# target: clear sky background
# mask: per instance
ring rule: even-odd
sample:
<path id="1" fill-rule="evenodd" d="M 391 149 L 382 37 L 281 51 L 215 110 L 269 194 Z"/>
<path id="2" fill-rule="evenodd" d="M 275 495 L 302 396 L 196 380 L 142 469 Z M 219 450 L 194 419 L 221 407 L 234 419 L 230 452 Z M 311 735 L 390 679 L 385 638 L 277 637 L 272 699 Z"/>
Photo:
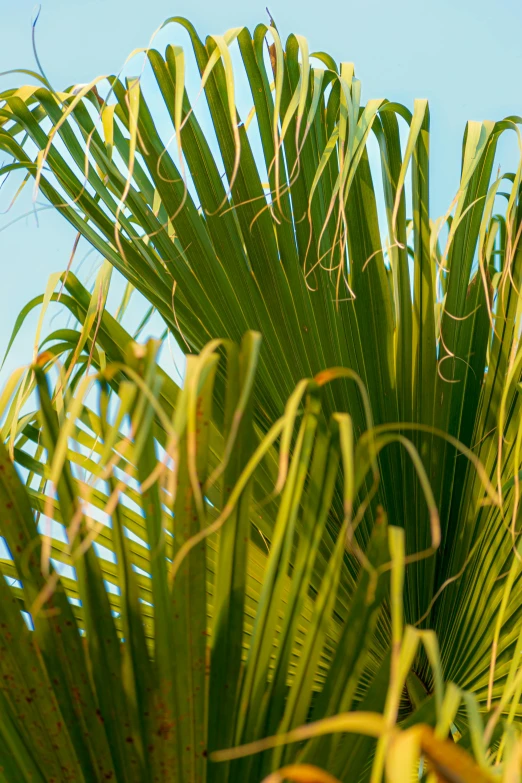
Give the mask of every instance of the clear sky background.
<path id="1" fill-rule="evenodd" d="M 269 8 L 283 37 L 294 31 L 308 37 L 311 51 L 326 50 L 339 61 L 354 61 L 363 89 L 363 99 L 386 97 L 412 106 L 414 98 L 429 98 L 432 118 L 432 215 L 444 212 L 458 186 L 462 135 L 467 120 L 498 119 L 510 114 L 522 114 L 522 48 L 519 41 L 522 28 L 522 0 L 366 0 L 269 0 Z M 117 73 L 131 49 L 147 45 L 151 33 L 170 15 L 185 15 L 195 24 L 201 36 L 221 33 L 231 27 L 267 22 L 266 0 L 178 0 L 43 0 L 37 31 L 38 52 L 47 76 L 56 88 L 89 81 L 100 73 Z M 3 354 L 17 313 L 29 299 L 43 292 L 49 274 L 66 268 L 75 234 L 60 216 L 49 210 L 39 214 L 38 225 L 33 215 L 8 225 L 27 210 L 27 203 L 0 217 L 0 358 Z M 34 68 L 31 40 L 31 23 L 35 8 L 32 0 L 0 0 L 0 72 L 17 67 Z M 14 367 L 30 362 L 35 318 L 28 321 L 0 377 L 0 385 Z M 187 40 L 173 26 L 160 38 L 163 46 L 169 41 L 187 44 Z M 514 147 L 508 143 L 504 151 L 507 169 L 512 167 Z M 10 76 L 0 78 L 0 90 L 19 82 Z M 85 261 L 84 270 L 87 274 L 94 257 Z M 85 244 L 78 260 L 88 251 Z"/>

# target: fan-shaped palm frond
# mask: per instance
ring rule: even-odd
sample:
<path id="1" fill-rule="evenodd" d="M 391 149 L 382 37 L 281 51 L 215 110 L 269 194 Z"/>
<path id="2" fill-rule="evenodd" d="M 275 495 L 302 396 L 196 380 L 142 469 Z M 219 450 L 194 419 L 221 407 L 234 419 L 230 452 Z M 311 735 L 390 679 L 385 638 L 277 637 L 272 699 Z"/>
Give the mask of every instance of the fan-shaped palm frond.
<path id="1" fill-rule="evenodd" d="M 211 422 L 219 344 L 216 340 L 188 362 L 184 388 L 171 395 L 166 377 L 156 364 L 154 342 L 142 347 L 126 336 L 122 359 L 100 365 L 91 336 L 93 370 L 65 389 L 66 362 L 52 395 L 45 370 L 60 356 L 76 355 L 81 336 L 70 329 L 67 345 L 57 343 L 30 368 L 39 398 L 38 411 L 22 420 L 11 451 L 26 479 L 23 483 L 4 446 L 0 445 L 0 533 L 8 548 L 0 568 L 8 583 L 0 579 L 0 661 L 2 712 L 0 758 L 5 780 L 140 780 L 185 781 L 259 779 L 282 766 L 287 777 L 326 780 L 317 763 L 345 779 L 364 779 L 376 737 L 372 776 L 385 770 L 390 781 L 423 753 L 436 770 L 442 763 L 488 780 L 486 758 L 478 757 L 484 772 L 460 749 L 455 755 L 443 738 L 455 721 L 466 726 L 467 718 L 456 714 L 464 697 L 475 743 L 491 743 L 500 711 L 481 729 L 474 696 L 444 683 L 435 634 L 403 625 L 402 594 L 406 562 L 403 529 L 388 526 L 382 510 L 365 553 L 352 542 L 361 486 L 389 438 L 370 429 L 355 440 L 350 415 L 335 413 L 327 426 L 321 411 L 325 385 L 343 373 L 337 370 L 300 383 L 266 436 L 256 434 L 254 391 L 260 343 L 258 334 L 248 332 L 239 349 L 226 341 L 225 425 L 220 438 Z M 410 670 L 420 644 L 424 645 L 434 678 L 434 695 L 429 698 Z M 337 538 L 325 549 L 335 489 L 342 485 L 344 513 Z M 262 463 L 278 463 L 281 492 L 256 500 L 267 480 Z M 346 547 L 350 558 L 360 563 L 359 579 L 346 589 Z M 400 733 L 396 727 L 405 697 L 414 708 Z M 408 444 L 431 505 L 432 499 L 413 445 Z M 521 678 L 514 675 L 502 698 L 506 707 Z M 104 311 L 98 339 L 115 324 Z M 66 283 L 79 302 L 84 289 L 71 278 Z M 247 741 L 250 746 L 227 752 L 213 750 Z M 261 527 L 269 531 L 268 551 Z M 263 739 L 277 731 L 276 742 Z M 30 631 L 21 613 L 32 619 Z"/>
<path id="2" fill-rule="evenodd" d="M 350 63 L 338 65 L 325 53 L 310 55 L 305 39 L 291 35 L 284 46 L 276 28 L 259 25 L 252 34 L 242 27 L 202 42 L 187 20 L 171 19 L 168 29 L 188 31 L 214 129 L 208 128 L 185 87 L 186 53 L 178 45 L 144 52 L 159 90 L 152 101 L 140 78 L 110 77 L 54 94 L 46 84 L 10 89 L 0 95 L 0 147 L 13 157 L 5 171 L 21 168 L 73 226 L 148 300 L 183 347 L 198 352 L 211 338 L 238 341 L 249 328 L 263 333 L 255 391 L 254 432 L 260 443 L 301 379 L 313 377 L 324 386 L 321 415 L 327 422 L 335 411 L 349 412 L 359 449 L 370 459 L 378 441 L 378 459 L 374 472 L 356 464 L 358 513 L 352 546 L 366 552 L 382 505 L 392 525 L 404 529 L 406 553 L 404 608 L 406 621 L 437 632 L 444 676 L 475 695 L 482 711 L 496 705 L 507 691 L 514 695 L 511 719 L 518 713 L 517 671 L 520 646 L 520 557 L 518 539 L 522 430 L 520 410 L 522 283 L 520 160 L 514 173 L 494 178 L 495 154 L 502 133 L 517 131 L 521 118 L 469 123 L 464 134 L 460 187 L 447 215 L 433 221 L 429 201 L 429 111 L 426 101 L 417 101 L 412 109 L 382 99 L 361 103 L 361 88 Z M 70 275 L 64 301 L 81 323 L 91 324 L 78 334 L 57 334 L 51 352 L 69 351 L 69 367 L 116 361 L 130 336 L 105 312 L 93 341 L 89 296 Z M 345 518 L 341 485 L 337 486 L 318 547 L 323 566 L 311 570 L 318 586 Z M 211 471 L 218 465 L 228 407 L 224 369 L 218 369 L 208 457 Z M 418 652 L 409 686 L 410 707 L 435 688 L 428 655 Z M 339 591 L 346 615 L 360 570 L 357 557 L 344 557 Z M 238 69 L 246 76 L 254 109 L 243 123 L 236 107 Z M 276 461 L 272 455 L 251 489 L 257 500 L 267 496 Z M 256 527 L 274 550 L 276 511 L 263 515 Z M 353 747 L 337 747 L 335 774 L 344 775 Z M 165 379 L 162 401 L 170 412 L 179 392 Z M 328 702 L 329 715 L 344 708 L 344 684 Z M 40 439 L 38 428 L 30 420 L 20 429 L 24 438 Z M 378 677 L 386 647 L 384 636 L 371 673 Z M 155 422 L 154 436 L 167 449 L 168 431 Z M 244 715 L 245 733 L 235 740 L 251 740 L 254 719 Z M 156 107 L 159 96 L 170 119 L 170 129 Z M 368 394 L 368 406 L 352 374 L 356 374 Z M 344 368 L 331 376 L 319 374 L 329 367 Z M 98 433 L 91 431 L 89 443 L 96 449 Z M 237 43 L 241 64 L 230 58 Z M 16 424 L 16 408 L 4 433 Z M 385 705 L 374 693 L 376 712 Z M 294 457 L 296 440 L 285 444 Z M 288 554 L 294 569 L 298 550 Z"/>

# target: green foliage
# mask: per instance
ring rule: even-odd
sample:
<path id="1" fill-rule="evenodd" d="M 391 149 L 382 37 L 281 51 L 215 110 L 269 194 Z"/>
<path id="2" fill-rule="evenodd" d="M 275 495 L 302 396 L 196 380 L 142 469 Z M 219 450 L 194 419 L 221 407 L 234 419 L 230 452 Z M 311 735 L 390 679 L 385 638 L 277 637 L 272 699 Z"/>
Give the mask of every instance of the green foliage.
<path id="1" fill-rule="evenodd" d="M 521 160 L 515 173 L 494 177 L 496 147 L 505 131 L 519 131 L 520 118 L 468 123 L 464 134 L 460 187 L 447 214 L 433 221 L 429 203 L 429 109 L 421 100 L 412 109 L 381 99 L 364 104 L 352 64 L 337 65 L 326 53 L 309 54 L 305 39 L 291 35 L 284 49 L 276 27 L 238 28 L 202 42 L 186 19 L 167 20 L 188 32 L 214 129 L 206 128 L 185 87 L 186 55 L 179 45 L 143 53 L 159 88 L 149 103 L 139 78 L 110 77 L 57 93 L 36 73 L 37 86 L 9 89 L 0 95 L 0 147 L 12 157 L 1 172 L 21 171 L 106 260 L 90 294 L 70 272 L 61 279 L 66 293 L 56 294 L 57 279 L 22 312 L 15 333 L 32 307 L 59 299 L 75 318 L 78 328 L 58 330 L 44 340 L 43 369 L 62 361 L 61 376 L 50 394 L 40 368 L 14 374 L 1 401 L 6 413 L 2 432 L 13 457 L 29 474 L 23 496 L 23 560 L 3 562 L 4 574 L 21 580 L 27 608 L 46 597 L 49 558 L 76 565 L 76 580 L 62 575 L 56 595 L 86 631 L 87 653 L 71 656 L 84 673 L 63 668 L 66 685 L 56 697 L 65 722 L 79 708 L 69 687 L 76 675 L 83 680 L 85 716 L 63 752 L 92 779 L 109 752 L 112 774 L 143 777 L 150 732 L 168 730 L 177 738 L 156 756 L 180 780 L 215 780 L 258 779 L 282 764 L 319 764 L 343 781 L 364 776 L 373 742 L 361 735 L 379 736 L 372 782 L 379 780 L 393 738 L 388 730 L 397 720 L 431 722 L 440 741 L 454 724 L 472 743 L 477 764 L 486 769 L 500 714 L 509 724 L 497 758 L 514 759 L 520 696 L 521 604 L 519 483 L 522 463 L 521 370 L 522 267 Z M 143 295 L 190 357 L 183 391 L 157 366 L 151 345 L 139 356 L 131 337 L 105 308 L 111 264 Z M 310 742 L 213 766 L 203 759 L 194 737 L 208 734 L 210 751 L 258 739 L 357 708 L 375 717 L 368 724 L 344 722 L 360 735 L 343 740 L 310 735 Z M 100 626 L 125 638 L 121 692 L 108 695 L 104 679 L 120 662 L 95 646 Z M 391 597 L 373 587 L 372 568 L 388 573 L 379 534 L 383 507 L 393 534 Z M 33 510 L 73 527 L 68 543 L 35 534 Z M 235 105 L 238 70 L 249 85 L 254 108 L 243 124 Z M 430 757 L 428 733 L 401 733 L 402 752 Z M 41 658 L 43 667 L 62 665 L 44 624 Z M 108 501 L 113 528 L 87 524 L 91 506 L 107 513 Z M 101 411 L 91 409 L 92 368 L 100 375 Z M 40 411 L 25 414 L 24 404 L 36 383 L 40 393 Z M 116 553 L 116 564 L 93 555 L 95 539 Z M 9 734 L 13 759 L 19 758 L 23 731 Z M 129 749 L 115 715 L 128 714 Z M 212 654 L 208 692 L 205 678 L 207 631 Z M 90 713 L 97 704 L 107 715 L 101 731 Z M 121 596 L 103 592 L 103 578 L 121 587 Z M 120 414 L 108 414 L 109 396 L 120 399 Z M 83 604 L 69 609 L 60 589 Z M 166 127 L 157 103 L 161 100 L 172 125 Z M 26 563 L 42 561 L 41 575 Z M 120 487 L 121 471 L 133 480 Z M 240 62 L 229 53 L 238 44 Z M 463 690 L 467 709 L 458 711 Z M 135 422 L 127 436 L 120 426 Z"/>
<path id="2" fill-rule="evenodd" d="M 397 763 L 413 765 L 421 752 L 435 765 L 451 751 L 441 741 L 455 720 L 462 697 L 467 698 L 472 735 L 483 743 L 476 701 L 452 684 L 444 688 L 436 636 L 403 624 L 402 596 L 406 563 L 403 529 L 388 526 L 381 510 L 365 552 L 354 543 L 355 499 L 387 439 L 370 428 L 355 440 L 350 414 L 335 413 L 328 422 L 322 412 L 326 384 L 343 376 L 342 370 L 301 382 L 288 400 L 284 413 L 263 436 L 255 426 L 255 385 L 260 347 L 260 335 L 248 332 L 240 347 L 216 340 L 189 360 L 183 389 L 174 388 L 156 362 L 157 344 L 137 345 L 103 312 L 90 372 L 64 392 L 64 369 L 51 393 L 49 365 L 57 360 L 52 351 L 42 353 L 30 368 L 40 402 L 36 411 L 20 423 L 12 450 L 26 483 L 0 444 L 0 531 L 12 556 L 2 559 L 0 585 L 0 664 L 2 709 L 0 763 L 6 781 L 188 781 L 260 780 L 279 768 L 294 780 L 331 780 L 317 766 L 330 769 L 341 779 L 365 779 L 374 742 L 378 738 L 372 775 L 381 774 L 385 760 L 390 781 Z M 434 696 L 413 697 L 411 667 L 421 643 L 433 668 Z M 225 349 L 226 409 L 222 433 L 212 423 L 220 348 Z M 124 360 L 99 360 L 106 329 L 120 346 Z M 328 535 L 327 524 L 335 517 L 334 496 L 341 486 L 344 512 L 336 539 Z M 413 707 L 404 735 L 395 729 L 403 700 Z M 66 284 L 79 303 L 85 291 L 71 275 Z M 30 613 L 35 630 L 27 628 L 20 610 Z M 271 474 L 281 489 L 266 492 Z M 221 750 L 247 741 L 246 749 Z M 463 754 L 475 777 L 480 770 Z M 360 571 L 352 582 L 347 565 Z"/>
<path id="3" fill-rule="evenodd" d="M 217 364 L 216 342 L 189 361 L 184 389 L 173 396 L 155 362 L 155 346 L 127 343 L 127 361 L 109 363 L 73 390 L 59 415 L 43 368 L 52 355 L 43 353 L 32 370 L 40 399 L 34 424 L 26 424 L 14 449 L 16 460 L 44 480 L 45 490 L 22 482 L 2 445 L 0 469 L 0 531 L 13 558 L 2 560 L 3 575 L 19 580 L 22 586 L 2 586 L 0 663 L 3 702 L 0 761 L 8 770 L 7 780 L 230 780 L 259 775 L 273 765 L 272 753 L 231 764 L 208 764 L 208 751 L 264 736 L 280 726 L 289 731 L 306 719 L 320 682 L 332 695 L 342 682 L 346 705 L 352 704 L 361 671 L 368 668 L 370 643 L 386 588 L 387 538 L 385 521 L 376 528 L 353 599 L 348 601 L 341 577 L 351 504 L 364 472 L 354 477 L 354 463 L 369 465 L 366 449 L 353 444 L 350 415 L 338 414 L 327 427 L 321 415 L 321 387 L 312 380 L 301 385 L 289 401 L 284 414 L 261 440 L 254 431 L 252 395 L 260 342 L 258 334 L 247 333 L 240 349 L 226 342 L 227 413 L 221 438 L 210 424 Z M 277 459 L 274 444 L 281 435 L 279 458 L 284 484 L 281 494 L 256 503 L 253 482 L 263 485 L 262 462 Z M 330 552 L 325 551 L 326 528 L 341 462 L 347 514 Z M 353 661 L 342 661 L 336 640 L 354 633 Z M 29 454 L 36 423 L 45 451 L 37 462 Z M 271 521 L 268 553 L 257 522 L 262 514 Z M 35 521 L 42 509 L 56 526 L 47 534 L 45 521 L 38 532 Z M 21 608 L 32 614 L 35 632 L 26 629 Z M 115 559 L 96 555 L 95 543 L 115 553 Z M 59 574 L 63 563 L 75 568 L 75 580 Z M 296 429 L 291 456 L 282 447 Z M 56 520 L 64 525 L 66 537 L 60 547 Z M 317 714 L 330 714 L 332 705 L 325 703 Z M 120 589 L 106 591 L 104 579 Z M 120 432 L 126 419 L 130 435 Z M 98 397 L 99 413 L 90 405 Z"/>

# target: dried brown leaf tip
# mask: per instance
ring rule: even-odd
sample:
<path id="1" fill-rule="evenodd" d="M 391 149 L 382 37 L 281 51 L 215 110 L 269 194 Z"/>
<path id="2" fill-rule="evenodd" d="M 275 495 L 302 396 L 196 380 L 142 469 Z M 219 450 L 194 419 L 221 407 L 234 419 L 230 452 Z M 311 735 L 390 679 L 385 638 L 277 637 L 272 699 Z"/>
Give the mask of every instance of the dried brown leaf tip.
<path id="1" fill-rule="evenodd" d="M 274 78 L 277 78 L 277 66 L 276 49 L 275 44 L 271 44 L 269 47 L 269 55 L 273 73 L 274 74 Z"/>
<path id="2" fill-rule="evenodd" d="M 37 355 L 35 362 L 35 365 L 39 367 L 43 367 L 54 358 L 52 351 L 44 351 Z"/>
<path id="3" fill-rule="evenodd" d="M 429 726 L 422 726 L 420 730 L 420 741 L 421 749 L 426 759 L 429 768 L 435 775 L 438 783 L 491 783 L 494 779 L 487 771 L 478 766 L 471 756 L 466 751 L 451 740 L 439 739 Z"/>

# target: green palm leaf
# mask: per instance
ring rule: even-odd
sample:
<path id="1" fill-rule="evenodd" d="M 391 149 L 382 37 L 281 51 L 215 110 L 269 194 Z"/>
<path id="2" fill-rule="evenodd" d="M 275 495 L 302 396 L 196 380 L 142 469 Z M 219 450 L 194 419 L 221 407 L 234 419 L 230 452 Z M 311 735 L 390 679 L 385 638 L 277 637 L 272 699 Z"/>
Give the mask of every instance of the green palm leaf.
<path id="1" fill-rule="evenodd" d="M 214 473 L 227 454 L 221 488 L 208 488 L 207 518 L 216 521 L 243 463 L 271 430 L 298 383 L 335 367 L 331 382 L 322 386 L 320 411 L 305 410 L 303 430 L 282 442 L 279 459 L 272 445 L 245 491 L 254 505 L 271 498 L 254 517 L 239 505 L 218 536 L 228 543 L 217 551 L 212 536 L 206 541 L 207 555 L 190 551 L 185 579 L 207 571 L 209 596 L 218 587 L 216 623 L 221 639 L 227 639 L 244 611 L 249 620 L 242 655 L 255 663 L 235 697 L 242 706 L 234 725 L 209 725 L 217 742 L 244 742 L 303 716 L 307 698 L 284 697 L 286 671 L 301 677 L 295 645 L 317 668 L 317 688 L 337 669 L 335 647 L 350 614 L 360 573 L 360 558 L 343 553 L 335 600 L 320 590 L 334 558 L 347 509 L 341 481 L 330 487 L 337 446 L 329 423 L 333 413 L 349 414 L 358 451 L 352 502 L 358 509 L 352 546 L 366 552 L 383 506 L 392 526 L 404 529 L 406 559 L 404 605 L 406 622 L 437 631 L 444 677 L 473 692 L 482 711 L 493 707 L 517 677 L 521 586 L 517 548 L 522 431 L 520 413 L 522 281 L 520 160 L 514 173 L 494 180 L 495 153 L 503 132 L 517 129 L 521 118 L 469 123 L 464 134 L 460 187 L 448 214 L 435 221 L 429 207 L 429 108 L 423 100 L 412 109 L 382 99 L 361 104 L 361 89 L 351 64 L 337 64 L 323 52 L 311 57 L 304 39 L 290 35 L 284 47 L 276 27 L 260 25 L 251 33 L 243 28 L 202 41 L 188 21 L 174 17 L 165 26 L 188 33 L 213 127 L 208 127 L 185 86 L 187 56 L 179 45 L 145 52 L 159 92 L 150 99 L 139 79 L 114 77 L 54 94 L 46 85 L 8 89 L 0 97 L 0 147 L 11 156 L 5 172 L 25 168 L 43 194 L 156 311 L 184 350 L 199 353 L 211 338 L 238 343 L 248 329 L 262 332 L 252 409 L 252 436 L 235 434 L 231 412 L 240 401 L 239 383 L 247 383 L 246 359 L 230 356 L 216 368 L 203 460 L 178 476 L 183 488 Z M 91 295 L 68 273 L 62 302 L 77 320 L 77 329 L 56 331 L 45 344 L 50 356 L 63 357 L 66 381 L 56 398 L 61 417 L 89 368 L 120 361 L 106 383 L 123 401 L 123 416 L 145 416 L 146 432 L 120 456 L 122 468 L 138 483 L 152 470 L 152 442 L 169 452 L 169 421 L 179 408 L 180 390 L 151 360 L 152 400 L 135 403 L 123 371 L 133 339 L 103 307 L 103 279 Z M 44 482 L 26 489 L 31 507 L 67 521 L 63 506 L 44 489 L 53 467 L 30 451 L 43 435 L 40 415 L 19 415 L 35 381 L 30 372 L 7 413 L 3 431 L 15 459 Z M 78 407 L 78 425 L 71 424 L 68 460 L 84 463 L 81 448 L 102 454 L 102 420 L 88 405 Z M 370 698 L 369 681 L 380 676 L 389 643 L 386 612 L 378 623 L 356 699 Z M 300 548 L 281 534 L 294 529 L 303 491 L 324 528 Z M 153 590 L 143 574 L 135 575 L 144 618 L 167 611 L 165 576 L 156 575 Z M 121 523 L 148 543 L 155 530 L 127 503 L 120 506 Z M 246 76 L 255 112 L 243 123 L 235 106 L 237 68 Z M 420 648 L 414 659 L 414 674 L 426 693 L 434 691 L 430 657 Z M 132 562 L 153 571 L 150 550 L 134 539 L 126 542 Z M 274 633 L 285 610 L 289 615 L 279 650 L 269 651 L 259 633 Z M 201 524 L 202 502 L 197 492 L 190 500 L 195 529 L 176 514 L 186 539 Z M 168 680 L 170 640 L 162 622 L 157 665 Z M 238 579 L 237 603 L 230 604 L 230 569 L 238 556 L 248 562 Z M 269 494 L 288 458 L 296 474 L 290 472 L 280 501 Z M 167 491 L 152 483 L 146 500 L 157 519 Z M 249 518 L 254 525 L 247 553 L 235 550 L 237 535 Z M 334 619 L 326 631 L 318 629 L 315 605 L 331 606 Z M 326 477 L 322 489 L 298 483 L 318 464 Z M 248 760 L 241 774 L 264 774 L 271 762 Z M 111 562 L 101 561 L 102 575 L 114 584 L 123 577 Z M 103 509 L 112 490 L 89 490 L 89 501 Z M 294 578 L 300 568 L 311 586 L 305 600 Z M 239 646 L 225 661 L 233 679 L 238 673 Z M 195 776 L 204 764 L 191 756 L 182 774 Z M 416 700 L 405 693 L 400 715 L 411 713 Z M 372 161 L 371 135 L 378 143 L 380 172 Z M 192 705 L 190 723 L 194 733 L 202 706 Z M 237 42 L 242 64 L 232 65 L 229 52 Z M 328 486 L 332 496 L 327 513 L 319 510 Z M 171 126 L 152 107 L 163 101 Z M 140 491 L 129 485 L 127 496 L 141 505 Z M 100 530 L 100 540 L 117 550 L 110 533 Z M 109 606 L 124 608 L 121 596 L 109 594 Z M 228 700 L 211 675 L 210 692 Z M 53 558 L 71 557 L 52 541 Z M 271 561 L 282 569 L 264 582 Z M 368 393 L 368 405 L 353 378 L 355 373 Z M 518 697 L 512 698 L 511 720 L 519 713 Z M 152 645 L 152 628 L 145 623 L 145 634 Z M 242 446 L 226 451 L 235 436 Z M 296 618 L 308 617 L 304 632 Z M 23 380 L 15 377 L 9 395 Z"/>
<path id="2" fill-rule="evenodd" d="M 14 451 L 18 462 L 43 473 L 44 491 L 23 484 L 2 445 L 0 530 L 13 559 L 2 559 L 1 571 L 24 588 L 4 586 L 1 613 L 4 641 L 14 637 L 23 657 L 11 655 L 11 646 L 1 648 L 6 720 L 2 725 L 2 762 L 15 766 L 20 779 L 81 779 L 153 780 L 158 774 L 167 780 L 235 779 L 241 763 L 208 766 L 208 749 L 223 747 L 242 737 L 260 738 L 273 726 L 290 728 L 306 717 L 344 622 L 348 624 L 340 582 L 348 515 L 327 565 L 319 553 L 339 469 L 339 436 L 348 474 L 356 458 L 346 416 L 316 435 L 321 407 L 319 386 L 312 381 L 297 389 L 284 414 L 261 442 L 253 431 L 253 381 L 259 350 L 259 336 L 247 334 L 240 350 L 228 345 L 228 437 L 239 438 L 245 453 L 222 446 L 221 499 L 217 507 L 201 494 L 209 452 L 209 420 L 218 355 L 214 344 L 189 364 L 186 385 L 166 421 L 174 440 L 160 460 L 152 422 L 167 415 L 160 396 L 162 375 L 154 360 L 154 346 L 128 354 L 127 363 L 109 364 L 91 378 L 99 380 L 100 416 L 91 415 L 86 383 L 68 401 L 61 426 L 42 366 L 33 366 L 39 397 L 38 420 L 46 456 L 32 462 L 27 449 L 32 441 L 23 430 Z M 282 494 L 263 507 L 253 497 L 254 478 L 281 433 L 290 432 L 302 417 Z M 362 620 L 361 646 L 346 674 L 354 691 L 367 661 L 373 627 Z M 271 508 L 275 510 L 270 550 L 263 553 L 257 520 Z M 97 430 L 97 449 L 87 455 L 77 435 L 86 421 Z M 112 437 L 108 405 L 116 405 L 115 422 L 128 415 L 131 435 Z M 372 607 L 381 606 L 387 574 L 372 577 L 380 586 Z M 298 541 L 298 562 L 307 562 L 305 570 L 289 567 L 294 543 Z M 54 526 L 48 533 L 42 516 L 39 533 L 32 509 L 44 513 Z M 21 701 L 31 703 L 35 702 L 34 733 Z M 32 613 L 34 634 L 26 628 L 19 609 Z M 111 392 L 110 382 L 118 372 L 130 376 Z M 62 451 L 64 431 L 79 450 Z M 352 477 L 346 482 L 347 501 L 357 489 Z M 361 601 L 370 590 L 365 576 L 358 593 Z M 386 562 L 385 525 L 379 527 L 382 551 Z M 75 567 L 72 577 L 58 575 L 64 564 Z M 268 768 L 279 762 L 269 754 L 260 763 Z M 101 544 L 116 555 L 109 560 L 96 547 Z M 105 579 L 120 586 L 117 595 L 104 586 Z M 58 524 L 64 525 L 65 543 L 59 543 Z M 77 478 L 80 465 L 90 478 Z M 140 494 L 130 491 L 135 476 Z M 165 458 L 175 453 L 175 469 Z M 179 563 L 175 555 L 189 544 Z M 57 718 L 50 721 L 44 717 L 50 709 Z"/>

